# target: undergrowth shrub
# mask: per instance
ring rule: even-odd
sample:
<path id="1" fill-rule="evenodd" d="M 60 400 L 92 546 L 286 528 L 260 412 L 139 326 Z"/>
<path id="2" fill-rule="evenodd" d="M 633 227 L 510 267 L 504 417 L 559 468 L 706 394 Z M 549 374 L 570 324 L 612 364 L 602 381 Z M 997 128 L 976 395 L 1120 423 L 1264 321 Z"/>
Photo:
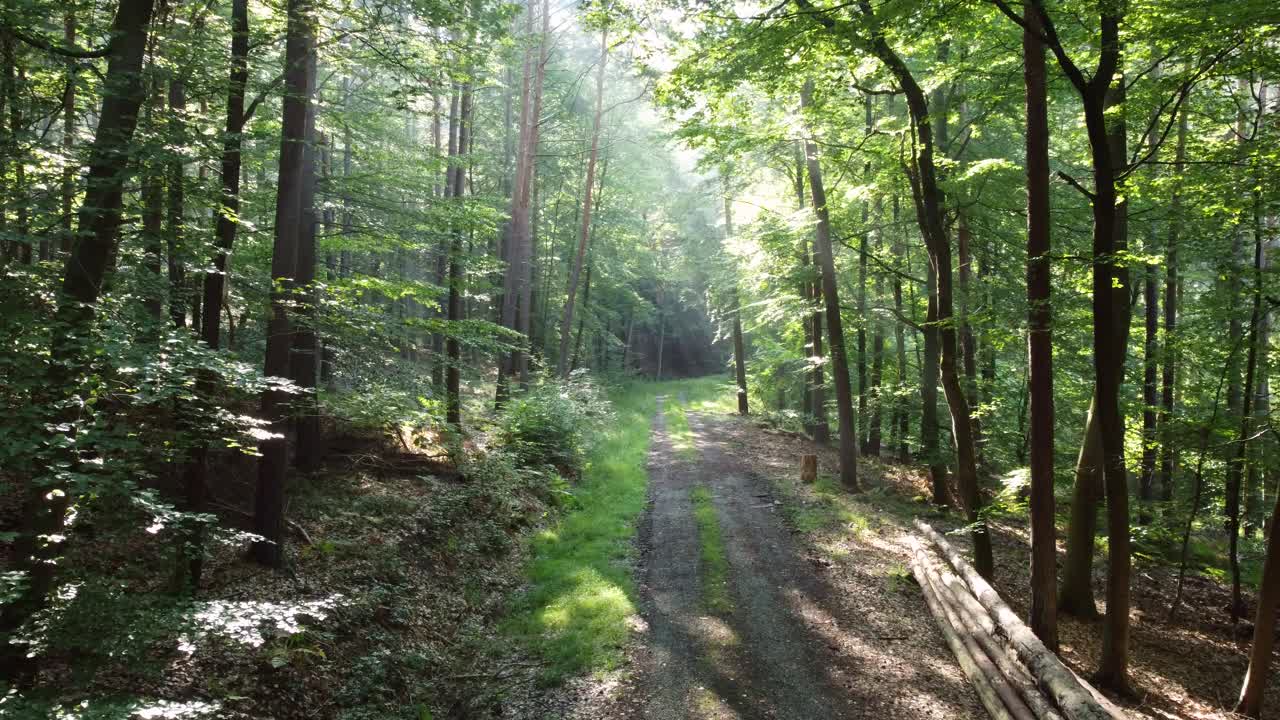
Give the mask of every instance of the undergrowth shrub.
<path id="1" fill-rule="evenodd" d="M 532 386 L 528 392 L 510 401 L 501 416 L 497 436 L 499 445 L 513 456 L 519 464 L 530 467 L 552 466 L 571 476 L 578 476 L 588 453 L 598 436 L 598 431 L 611 416 L 610 406 L 601 389 L 587 373 L 574 373 L 568 382 L 545 379 Z"/>

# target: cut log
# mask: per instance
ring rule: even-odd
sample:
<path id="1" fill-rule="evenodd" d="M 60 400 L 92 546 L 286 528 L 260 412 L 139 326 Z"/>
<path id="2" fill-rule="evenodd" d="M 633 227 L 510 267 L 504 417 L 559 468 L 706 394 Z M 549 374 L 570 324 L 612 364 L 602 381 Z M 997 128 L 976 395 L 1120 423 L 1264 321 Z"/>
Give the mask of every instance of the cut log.
<path id="1" fill-rule="evenodd" d="M 801 464 L 800 477 L 801 483 L 808 484 L 816 482 L 817 474 L 817 454 L 806 454 L 802 456 Z"/>
<path id="2" fill-rule="evenodd" d="M 977 694 L 980 701 L 994 720 L 1018 720 L 1005 705 L 1001 697 L 979 665 L 957 631 L 951 624 L 939 600 L 930 587 L 923 567 L 913 558 L 910 564 L 911 569 L 922 589 L 925 601 L 948 645 Z"/>
<path id="3" fill-rule="evenodd" d="M 984 652 L 990 657 L 1006 680 L 1015 690 L 1037 720 L 1063 720 L 1061 716 L 1042 692 L 1029 672 L 1018 661 L 1014 653 L 985 628 L 981 620 L 991 621 L 984 610 L 975 617 L 971 606 L 960 597 L 966 598 L 974 605 L 978 604 L 966 587 L 950 587 L 945 580 L 947 576 L 958 580 L 943 563 L 936 560 L 931 552 L 917 543 L 913 543 L 913 551 L 917 561 L 922 564 L 935 593 L 954 611 L 953 625 L 960 627 L 978 642 Z"/>
<path id="4" fill-rule="evenodd" d="M 1020 660 L 1037 680 L 1041 689 L 1052 699 L 1064 716 L 1072 720 L 1121 720 L 1125 717 L 1123 713 L 1065 666 L 1057 656 L 1046 648 L 1040 640 L 995 591 L 953 547 L 950 543 L 926 523 L 917 519 L 914 524 L 933 543 L 955 571 L 965 580 L 970 590 L 995 621 L 1000 633 L 1007 638 Z"/>

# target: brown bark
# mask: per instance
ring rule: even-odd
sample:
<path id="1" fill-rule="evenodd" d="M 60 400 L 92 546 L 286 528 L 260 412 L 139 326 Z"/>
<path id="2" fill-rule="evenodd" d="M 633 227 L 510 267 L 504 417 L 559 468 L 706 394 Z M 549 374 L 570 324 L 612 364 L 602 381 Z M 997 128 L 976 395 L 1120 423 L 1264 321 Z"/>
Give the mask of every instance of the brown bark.
<path id="1" fill-rule="evenodd" d="M 809 430 L 811 436 L 816 443 L 827 444 L 830 439 L 826 410 L 825 382 L 824 378 L 823 319 L 821 310 L 821 265 L 816 245 L 811 252 L 805 242 L 801 250 L 805 255 L 801 264 L 807 267 L 811 262 L 813 269 L 813 279 L 806 279 L 804 293 L 812 310 L 811 314 L 801 322 L 805 325 L 806 337 L 811 345 L 806 348 L 812 364 L 812 369 L 806 382 L 812 419 Z M 799 141 L 795 147 L 795 178 L 798 207 L 802 210 L 807 204 L 805 189 L 806 166 L 803 143 Z"/>
<path id="2" fill-rule="evenodd" d="M 264 370 L 265 376 L 288 377 L 290 370 L 290 352 L 293 336 L 288 308 L 289 296 L 296 271 L 299 227 L 302 221 L 302 189 L 308 107 L 312 91 L 307 64 L 312 45 L 312 34 L 308 0 L 289 0 L 285 60 L 285 82 L 271 275 L 272 279 Z M 259 442 L 259 474 L 255 497 L 254 531 L 261 539 L 253 544 L 253 557 L 259 564 L 278 569 L 283 566 L 285 484 L 288 462 L 288 448 L 286 440 L 288 394 L 269 388 L 262 395 L 261 414 L 274 436 Z"/>
<path id="3" fill-rule="evenodd" d="M 1029 626 L 1049 650 L 1056 652 L 1058 647 L 1056 595 L 1056 537 L 1054 491 L 1054 418 L 1051 285 L 1050 258 L 1049 133 L 1044 48 L 1039 36 L 1040 28 L 1036 11 L 1027 5 L 1024 17 L 1028 25 L 1023 35 L 1026 130 L 1027 202 L 1027 274 L 1030 443 L 1031 606 L 1029 612 Z"/>
<path id="4" fill-rule="evenodd" d="M 815 248 L 818 254 L 828 338 L 830 342 L 832 370 L 834 376 L 839 427 L 839 459 L 841 484 L 850 491 L 859 491 L 857 467 L 858 450 L 856 422 L 838 293 L 831 237 L 830 221 L 817 146 L 810 138 L 805 139 L 805 153 L 813 207 L 817 221 L 815 229 Z M 805 83 L 801 93 L 801 106 L 806 109 L 812 105 L 812 80 Z"/>
<path id="5" fill-rule="evenodd" d="M 907 400 L 900 392 L 895 400 L 896 431 L 898 439 L 897 453 L 899 462 L 906 463 L 911 461 L 908 439 L 910 432 L 910 423 Z M 906 386 L 907 367 L 905 337 L 905 323 L 900 320 L 894 323 L 894 338 L 897 364 L 897 379 L 899 386 Z M 893 241 L 893 255 L 900 259 L 904 252 L 901 233 L 896 230 L 900 214 L 900 199 L 895 189 L 892 204 L 892 218 L 895 229 Z M 893 292 L 896 317 L 903 318 L 903 291 L 902 277 L 896 273 L 893 278 Z M 940 505 L 949 505 L 949 494 L 944 482 L 940 487 L 937 483 L 933 486 L 934 502 Z"/>
<path id="6" fill-rule="evenodd" d="M 745 357 L 745 345 L 742 329 L 740 304 L 737 286 L 737 277 L 732 278 L 733 286 L 731 292 L 732 336 L 735 372 L 737 405 L 739 414 L 744 416 L 749 414 L 749 409 Z M 732 200 L 726 192 L 724 199 L 724 214 L 726 239 L 733 237 L 732 211 Z"/>
<path id="7" fill-rule="evenodd" d="M 1270 663 L 1275 641 L 1276 613 L 1280 600 L 1280 532 L 1275 531 L 1280 515 L 1280 494 L 1271 515 L 1271 531 L 1268 535 L 1267 548 L 1257 602 L 1252 643 L 1248 667 L 1234 712 L 1252 718 L 1260 718 Z"/>
<path id="8" fill-rule="evenodd" d="M 317 156 L 315 139 L 316 103 L 308 101 L 306 116 L 300 194 L 300 218 L 295 275 L 294 279 L 297 307 L 290 361 L 290 377 L 303 393 L 294 399 L 296 440 L 295 465 L 301 472 L 312 472 L 319 468 L 322 453 L 319 407 L 316 397 L 318 342 L 315 326 L 318 297 L 316 286 L 317 249 L 316 244 L 318 217 L 315 209 Z M 317 77 L 317 52 L 312 48 L 307 59 L 308 85 L 314 93 Z"/>

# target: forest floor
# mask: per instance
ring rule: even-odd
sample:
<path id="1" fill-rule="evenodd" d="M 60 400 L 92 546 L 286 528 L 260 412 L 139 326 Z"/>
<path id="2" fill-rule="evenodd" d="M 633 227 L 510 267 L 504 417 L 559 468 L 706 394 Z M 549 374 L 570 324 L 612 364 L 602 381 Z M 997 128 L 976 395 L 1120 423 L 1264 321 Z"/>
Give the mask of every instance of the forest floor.
<path id="1" fill-rule="evenodd" d="M 69 612 L 112 621 L 68 624 L 31 697 L 0 701 L 0 717 L 142 717 L 245 718 L 599 720 L 857 717 L 975 718 L 986 717 L 934 624 L 907 566 L 913 518 L 926 517 L 942 531 L 959 524 L 927 503 L 928 483 L 919 467 L 862 458 L 862 493 L 846 493 L 833 479 L 835 450 L 733 413 L 722 378 L 661 383 L 635 383 L 614 393 L 614 418 L 582 477 L 561 488 L 542 475 L 484 463 L 467 467 L 471 481 L 422 469 L 397 448 L 374 446 L 334 459 L 327 471 L 297 486 L 291 511 L 290 573 L 271 575 L 247 563 L 237 543 L 220 544 L 206 567 L 206 588 L 199 600 L 165 599 L 163 572 L 121 577 L 114 567 L 163 567 L 170 555 L 134 523 L 117 536 L 103 526 L 72 547 L 80 567 L 102 567 L 82 582 Z M 1168 562 L 1137 553 L 1133 586 L 1131 670 L 1138 697 L 1125 703 L 1132 718 L 1225 719 L 1246 667 L 1251 627 L 1227 621 L 1228 587 L 1193 564 L 1183 607 L 1171 623 L 1167 614 L 1177 575 Z M 1028 605 L 1028 534 L 1020 513 L 993 516 L 997 590 L 1021 614 Z M 1062 658 L 1084 676 L 1097 665 L 1101 631 L 1099 622 L 1061 619 Z M 817 452 L 822 473 L 813 485 L 798 482 L 799 460 Z M 1266 706 L 1280 707 L 1280 663 L 1274 663 Z M 256 473 L 227 466 L 222 484 L 248 483 Z M 1106 566 L 1100 537 L 1094 587 L 1100 598 Z M 149 549 L 151 562 L 123 565 L 119 554 Z"/>
<path id="2" fill-rule="evenodd" d="M 689 400 L 679 389 L 670 387 L 653 421 L 649 459 L 649 506 L 640 522 L 635 570 L 638 613 L 624 668 L 571 681 L 547 702 L 509 706 L 505 717 L 648 719 L 780 719 L 820 717 L 973 718 L 987 717 L 941 638 L 907 566 L 913 518 L 924 517 L 942 530 L 958 524 L 926 504 L 927 482 L 918 468 L 866 458 L 860 463 L 864 493 L 848 494 L 826 473 L 813 486 L 798 483 L 800 455 L 817 452 L 824 473 L 837 468 L 835 450 Z M 1226 718 L 1247 662 L 1248 628 L 1224 622 L 1228 591 L 1217 580 L 1191 573 L 1183 608 L 1172 623 L 1166 618 L 1176 575 L 1167 565 L 1137 558 L 1133 592 L 1132 678 L 1139 695 L 1122 703 L 1133 718 Z M 993 518 L 998 591 L 1022 615 L 1028 605 L 1027 531 L 1019 516 Z M 1100 648 L 1101 623 L 1064 617 L 1060 622 L 1063 660 L 1084 677 L 1095 667 Z M 1267 705 L 1280 704 L 1280 677 L 1271 678 Z M 1094 570 L 1099 598 L 1106 562 L 1100 554 Z"/>

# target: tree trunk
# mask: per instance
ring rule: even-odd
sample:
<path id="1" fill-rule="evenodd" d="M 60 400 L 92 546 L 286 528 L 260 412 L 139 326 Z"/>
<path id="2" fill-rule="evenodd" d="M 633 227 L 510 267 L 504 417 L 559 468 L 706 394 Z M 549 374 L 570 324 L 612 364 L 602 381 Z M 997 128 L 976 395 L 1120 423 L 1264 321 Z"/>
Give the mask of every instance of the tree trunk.
<path id="1" fill-rule="evenodd" d="M 1178 462 L 1178 445 L 1172 441 L 1170 428 L 1175 408 L 1177 373 L 1177 314 L 1180 291 L 1179 286 L 1178 244 L 1181 222 L 1181 180 L 1186 156 L 1187 109 L 1184 104 L 1179 114 L 1174 169 L 1176 178 L 1170 200 L 1170 217 L 1166 255 L 1166 273 L 1164 291 L 1164 353 L 1161 384 L 1161 409 L 1158 421 L 1160 444 L 1159 482 L 1161 489 L 1161 500 L 1171 501 L 1174 480 L 1173 476 Z"/>
<path id="2" fill-rule="evenodd" d="M 603 107 L 604 82 L 608 56 L 608 29 L 602 31 L 596 83 L 596 104 L 593 121 L 590 152 L 587 163 L 581 226 L 576 256 L 571 266 L 560 333 L 559 354 L 557 358 L 557 376 L 567 380 L 569 371 L 569 342 L 575 307 L 575 297 L 583 264 L 592 219 L 592 196 L 596 163 L 598 155 Z"/>
<path id="3" fill-rule="evenodd" d="M 248 0 L 233 0 L 231 8 L 231 56 L 226 119 L 221 158 L 221 194 L 215 229 L 217 247 L 213 260 L 213 270 L 204 274 L 202 291 L 200 334 L 202 340 L 212 351 L 220 348 L 220 317 L 227 286 L 228 260 L 238 230 L 242 136 L 249 36 Z M 203 524 L 196 523 L 189 528 L 180 543 L 173 585 L 175 592 L 188 587 L 193 595 L 198 591 L 203 567 Z M 202 513 L 206 505 L 209 444 L 200 441 L 196 446 L 184 474 L 186 512 Z M 197 380 L 197 395 L 211 398 L 217 391 L 217 378 L 204 372 Z"/>
<path id="4" fill-rule="evenodd" d="M 464 196 L 467 161 L 460 158 L 469 150 L 472 110 L 472 80 L 468 77 L 462 86 L 459 109 L 457 152 L 453 169 L 454 179 L 452 183 L 453 196 L 459 203 Z M 461 360 L 460 345 L 455 331 L 450 333 L 446 341 L 447 366 L 446 371 L 446 422 L 456 431 L 461 432 L 461 392 L 460 388 Z M 465 260 L 462 245 L 463 235 L 461 229 L 455 229 L 449 251 L 449 272 L 447 320 L 456 326 L 462 319 L 463 264 Z"/>
<path id="5" fill-rule="evenodd" d="M 812 417 L 810 434 L 814 441 L 821 444 L 829 444 L 830 438 L 826 409 L 825 382 L 824 376 L 823 317 L 820 308 L 822 304 L 821 264 L 816 243 L 811 253 L 805 246 L 802 250 L 807 254 L 802 264 L 812 263 L 814 278 L 806 280 L 806 294 L 813 312 L 803 321 L 806 327 L 806 335 L 812 342 L 810 361 L 812 368 L 809 380 L 810 402 Z M 803 142 L 798 142 L 795 147 L 796 188 L 798 207 L 802 210 L 808 204 L 805 192 L 806 163 Z"/>
<path id="6" fill-rule="evenodd" d="M 1277 522 L 1280 518 L 1280 494 L 1278 494 L 1271 516 L 1271 530 L 1268 534 L 1267 548 L 1257 602 L 1252 643 L 1248 667 L 1234 712 L 1252 718 L 1260 718 L 1275 637 L 1277 607 L 1280 603 L 1280 532 L 1276 532 Z"/>
<path id="7" fill-rule="evenodd" d="M 175 155 L 169 162 L 167 195 L 168 209 L 166 240 L 167 244 L 167 265 L 169 288 L 169 315 L 175 327 L 184 327 L 186 323 L 188 292 L 186 281 L 186 263 L 184 242 L 185 206 L 184 201 L 185 179 L 184 164 L 180 156 Z M 169 83 L 168 96 L 169 125 L 171 134 L 181 138 L 186 108 L 185 82 L 180 78 L 172 78 Z"/>
<path id="8" fill-rule="evenodd" d="M 318 218 L 315 208 L 317 155 L 315 141 L 316 103 L 308 101 L 300 192 L 300 218 L 295 277 L 295 291 L 298 304 L 290 365 L 290 377 L 304 394 L 294 399 L 296 435 L 295 465 L 301 472 L 313 472 L 319 468 L 322 453 L 319 408 L 316 396 L 318 341 L 315 325 L 317 314 L 318 292 L 315 284 L 317 259 L 316 241 Z M 317 52 L 312 48 L 307 59 L 308 85 L 314 93 L 317 77 Z"/>
<path id="9" fill-rule="evenodd" d="M 288 377 L 293 336 L 288 308 L 296 269 L 300 227 L 303 218 L 301 209 L 308 107 L 312 91 L 307 61 L 312 49 L 310 6 L 307 0 L 289 0 L 285 60 L 285 78 L 274 238 L 271 268 L 272 283 L 264 371 L 264 376 Z M 253 557 L 259 564 L 278 569 L 283 566 L 285 483 L 288 464 L 288 448 L 286 440 L 288 394 L 269 388 L 262 395 L 261 414 L 273 436 L 260 442 L 259 474 L 255 498 L 254 532 L 262 539 L 253 543 Z"/>
<path id="10" fill-rule="evenodd" d="M 1144 270 L 1144 333 L 1143 384 L 1143 439 L 1138 492 L 1138 523 L 1142 525 L 1149 524 L 1152 518 L 1151 511 L 1155 470 L 1158 451 L 1158 439 L 1156 435 L 1158 392 L 1157 380 L 1159 316 L 1157 281 L 1157 267 L 1153 264 L 1147 264 Z M 1150 238 L 1148 253 L 1156 252 L 1154 238 Z"/>
<path id="11" fill-rule="evenodd" d="M 459 105 L 460 100 L 459 87 L 456 83 L 451 87 L 448 121 L 445 175 L 443 193 L 446 201 L 454 196 L 453 184 L 454 180 L 453 165 L 454 159 L 458 153 Z M 446 357 L 446 341 L 443 333 L 435 333 L 432 339 L 433 357 L 432 377 L 433 387 L 442 395 L 446 395 L 445 379 L 447 362 Z M 437 317 L 447 316 L 447 292 L 446 283 L 448 272 L 448 262 L 449 244 L 442 242 L 435 249 L 434 281 L 437 287 L 445 288 L 446 296 L 444 302 L 436 302 L 435 313 Z"/>
<path id="12" fill-rule="evenodd" d="M 1038 15 L 1032 6 L 1026 5 L 1024 16 L 1028 26 L 1023 35 L 1025 100 L 1027 123 L 1026 133 L 1028 230 L 1027 237 L 1028 364 L 1029 368 L 1030 442 L 1031 603 L 1028 625 L 1049 650 L 1056 652 L 1058 648 L 1056 593 L 1056 537 L 1054 491 L 1054 422 L 1050 231 L 1049 140 L 1045 60 Z"/>
<path id="13" fill-rule="evenodd" d="M 745 345 L 742 329 L 740 304 L 735 273 L 731 293 L 732 334 L 735 370 L 737 405 L 739 414 L 744 416 L 749 414 L 748 393 L 745 360 Z M 727 187 L 724 199 L 724 211 L 726 240 L 733 237 L 732 210 L 732 201 L 727 192 Z"/>
<path id="14" fill-rule="evenodd" d="M 857 420 L 860 430 L 858 439 L 860 452 L 867 454 L 868 432 L 866 427 L 868 415 L 868 399 L 867 346 L 866 326 L 868 321 L 867 306 L 867 268 L 869 248 L 870 222 L 870 200 L 862 202 L 861 217 L 862 232 L 860 233 L 859 246 L 856 305 L 858 315 L 856 330 L 858 391 L 857 404 Z M 872 97 L 864 94 L 865 137 L 869 137 L 873 129 Z M 871 164 L 868 156 L 863 168 L 865 182 L 869 183 L 871 176 Z"/>
<path id="15" fill-rule="evenodd" d="M 907 369 L 907 360 L 905 340 L 905 323 L 900 319 L 894 325 L 894 333 L 897 364 L 897 380 L 900 390 L 895 400 L 895 414 L 897 418 L 897 432 L 899 445 L 897 450 L 899 462 L 906 463 L 911 461 L 908 439 L 910 432 L 910 414 L 908 410 L 908 402 L 901 390 L 906 385 Z M 897 230 L 900 213 L 900 199 L 895 189 L 892 204 L 892 218 L 895 229 L 893 241 L 893 255 L 900 259 L 905 251 L 902 242 L 902 234 Z M 903 287 L 901 275 L 895 274 L 893 280 L 893 292 L 896 317 L 903 318 Z M 945 483 L 940 486 L 935 482 L 933 487 L 934 503 L 941 505 L 949 505 L 949 496 Z"/>
<path id="16" fill-rule="evenodd" d="M 815 248 L 818 253 L 828 337 L 830 343 L 839 425 L 839 459 L 841 484 L 849 491 L 860 491 L 857 469 L 858 450 L 856 420 L 838 295 L 836 272 L 832 247 L 830 222 L 817 147 L 812 139 L 805 138 L 805 151 L 813 208 L 817 221 L 815 229 Z M 813 83 L 809 79 L 801 91 L 802 110 L 811 107 Z"/>
<path id="17" fill-rule="evenodd" d="M 976 569 L 987 578 L 993 571 L 991 543 L 981 512 L 981 496 L 977 476 L 975 444 L 969 403 L 960 378 L 956 328 L 953 322 L 952 260 L 950 242 L 944 223 L 944 199 L 934 164 L 934 140 L 930 110 L 925 94 L 906 65 L 881 35 L 872 38 L 871 49 L 902 87 L 917 132 L 919 144 L 911 178 L 917 209 L 917 217 L 937 279 L 936 314 L 932 319 L 938 328 L 938 339 L 941 351 L 940 376 L 952 420 L 952 431 L 956 452 L 956 480 L 968 521 L 973 529 L 972 535 Z M 875 22 L 868 2 L 861 6 L 869 21 Z"/>

